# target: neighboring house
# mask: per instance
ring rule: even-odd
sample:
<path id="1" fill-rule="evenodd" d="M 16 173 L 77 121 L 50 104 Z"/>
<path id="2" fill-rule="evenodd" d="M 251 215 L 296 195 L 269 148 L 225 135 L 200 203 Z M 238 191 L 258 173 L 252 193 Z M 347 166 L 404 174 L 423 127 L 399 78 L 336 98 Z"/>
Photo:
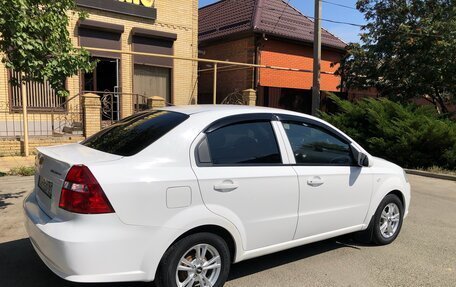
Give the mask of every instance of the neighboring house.
<path id="1" fill-rule="evenodd" d="M 279 0 L 247 0 L 243 1 L 223 0 L 199 9 L 199 43 L 200 57 L 206 58 L 265 65 L 313 70 L 313 35 L 314 24 L 311 20 L 285 1 Z M 311 101 L 312 73 L 308 73 L 267 69 L 244 69 L 219 70 L 217 85 L 217 101 L 221 102 L 230 94 L 247 89 L 255 89 L 257 93 L 257 104 L 263 106 L 278 107 L 310 113 Z M 346 43 L 324 29 L 322 35 L 322 56 L 321 69 L 325 72 L 334 72 L 338 67 L 337 63 L 345 53 Z M 207 70 L 199 74 L 199 103 L 212 103 L 213 76 L 208 65 L 200 65 L 200 70 Z M 321 79 L 321 91 L 339 92 L 340 77 L 334 75 L 322 74 Z"/>
<path id="2" fill-rule="evenodd" d="M 68 29 L 74 45 L 86 47 L 98 62 L 96 69 L 90 73 L 83 73 L 66 80 L 66 84 L 71 96 L 69 100 L 58 97 L 47 84 L 27 83 L 28 110 L 30 114 L 29 121 L 30 136 L 66 135 L 66 131 L 80 133 L 82 123 L 78 122 L 81 114 L 80 97 L 71 97 L 91 91 L 103 97 L 103 121 L 114 121 L 127 117 L 143 106 L 146 98 L 158 96 L 173 104 L 188 104 L 192 99 L 196 99 L 195 83 L 197 78 L 197 66 L 195 62 L 154 57 L 129 55 L 121 52 L 145 52 L 172 55 L 188 58 L 197 58 L 198 0 L 162 0 L 158 1 L 144 0 L 76 0 L 78 7 L 88 13 L 88 19 L 80 21 L 72 14 Z M 22 135 L 22 117 L 20 113 L 22 109 L 21 89 L 10 85 L 8 81 L 11 77 L 19 77 L 17 73 L 8 70 L 0 62 L 0 139 L 5 138 L 18 137 Z M 101 48 L 119 51 L 113 53 L 90 50 L 93 48 Z"/>

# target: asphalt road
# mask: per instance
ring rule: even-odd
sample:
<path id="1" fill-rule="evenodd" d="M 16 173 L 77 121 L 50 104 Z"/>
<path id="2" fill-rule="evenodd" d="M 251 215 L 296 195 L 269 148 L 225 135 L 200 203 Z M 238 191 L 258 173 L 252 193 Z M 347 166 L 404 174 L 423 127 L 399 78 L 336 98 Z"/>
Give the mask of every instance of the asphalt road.
<path id="1" fill-rule="evenodd" d="M 415 176 L 410 176 L 412 187 L 412 202 L 409 216 L 405 221 L 401 234 L 392 245 L 380 247 L 364 245 L 352 240 L 349 235 L 242 262 L 233 266 L 227 286 L 380 286 L 456 286 L 456 182 L 446 181 Z M 33 185 L 32 178 L 0 177 L 0 287 L 43 286 L 151 286 L 143 283 L 99 284 L 76 284 L 64 281 L 49 271 L 36 255 L 26 235 L 22 222 L 22 201 Z"/>

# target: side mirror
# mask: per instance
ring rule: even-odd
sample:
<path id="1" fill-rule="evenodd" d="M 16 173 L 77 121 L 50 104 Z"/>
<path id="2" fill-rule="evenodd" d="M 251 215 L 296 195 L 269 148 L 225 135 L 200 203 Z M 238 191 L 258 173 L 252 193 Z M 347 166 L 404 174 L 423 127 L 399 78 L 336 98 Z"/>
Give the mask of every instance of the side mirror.
<path id="1" fill-rule="evenodd" d="M 352 144 L 351 143 L 350 148 L 351 150 L 354 158 L 358 166 L 363 167 L 368 167 L 369 165 L 369 160 L 368 155 L 360 151 Z"/>

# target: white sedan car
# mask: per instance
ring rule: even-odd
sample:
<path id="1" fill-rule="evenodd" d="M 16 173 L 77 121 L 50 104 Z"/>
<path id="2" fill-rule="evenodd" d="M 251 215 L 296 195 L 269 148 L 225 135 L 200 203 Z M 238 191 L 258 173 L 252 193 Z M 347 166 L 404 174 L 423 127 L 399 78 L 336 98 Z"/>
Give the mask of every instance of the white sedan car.
<path id="1" fill-rule="evenodd" d="M 35 190 L 24 202 L 27 230 L 36 252 L 51 270 L 66 280 L 84 282 L 155 281 L 158 286 L 222 286 L 226 281 L 231 264 L 267 254 L 344 234 L 364 231 L 375 245 L 390 244 L 398 235 L 410 204 L 410 187 L 403 169 L 394 164 L 372 156 L 343 132 L 323 121 L 307 115 L 283 110 L 240 106 L 187 106 L 143 112 L 127 118 L 80 143 L 39 149 Z"/>

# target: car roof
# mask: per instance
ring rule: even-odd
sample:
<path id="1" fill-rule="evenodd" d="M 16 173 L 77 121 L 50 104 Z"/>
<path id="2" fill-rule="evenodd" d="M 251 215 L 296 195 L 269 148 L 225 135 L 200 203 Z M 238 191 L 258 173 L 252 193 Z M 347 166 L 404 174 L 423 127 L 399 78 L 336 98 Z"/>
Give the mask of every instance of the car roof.
<path id="1" fill-rule="evenodd" d="M 295 115 L 310 118 L 314 118 L 314 117 L 304 114 L 286 110 L 274 108 L 254 106 L 238 105 L 189 105 L 185 106 L 172 106 L 159 109 L 164 110 L 178 112 L 189 115 L 205 113 L 212 113 L 216 114 L 222 112 L 225 114 L 228 113 L 235 115 L 236 114 L 261 113 L 271 113 Z"/>

